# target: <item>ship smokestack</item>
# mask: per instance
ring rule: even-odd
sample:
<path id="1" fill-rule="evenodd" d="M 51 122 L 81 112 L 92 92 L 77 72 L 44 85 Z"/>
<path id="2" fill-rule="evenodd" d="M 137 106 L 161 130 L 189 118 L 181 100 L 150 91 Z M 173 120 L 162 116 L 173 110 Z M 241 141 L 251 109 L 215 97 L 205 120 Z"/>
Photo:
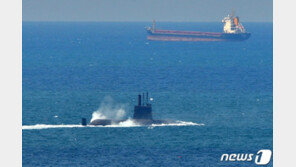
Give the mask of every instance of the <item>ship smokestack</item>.
<path id="1" fill-rule="evenodd" d="M 155 29 L 155 20 L 153 20 L 153 29 L 152 29 L 154 33 Z"/>
<path id="2" fill-rule="evenodd" d="M 138 106 L 141 106 L 141 95 L 139 93 L 138 98 Z"/>

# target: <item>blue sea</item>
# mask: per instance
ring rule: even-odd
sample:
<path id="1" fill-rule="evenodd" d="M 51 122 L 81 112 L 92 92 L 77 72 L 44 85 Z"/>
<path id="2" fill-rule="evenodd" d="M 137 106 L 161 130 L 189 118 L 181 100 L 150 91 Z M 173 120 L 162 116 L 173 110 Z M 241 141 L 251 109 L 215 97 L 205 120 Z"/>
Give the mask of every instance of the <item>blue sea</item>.
<path id="1" fill-rule="evenodd" d="M 273 23 L 244 23 L 245 28 L 252 34 L 249 40 L 241 42 L 179 42 L 147 41 L 144 27 L 152 24 L 147 22 L 128 23 L 117 22 L 23 22 L 22 87 L 22 103 L 23 107 L 22 116 L 23 131 L 22 138 L 22 166 L 132 166 L 156 166 L 205 166 L 255 166 L 254 161 L 220 162 L 221 154 L 242 153 L 256 155 L 261 148 L 273 150 Z M 135 126 L 131 124 L 103 127 L 84 127 L 80 125 L 82 116 L 90 121 L 94 112 L 102 111 L 106 113 L 121 111 L 125 113 L 124 117 L 131 117 L 138 93 L 146 92 L 150 94 L 154 118 L 181 121 L 179 125 L 161 126 Z M 183 23 L 161 22 L 155 27 L 163 29 L 222 32 L 222 23 Z M 273 166 L 271 161 L 267 166 Z"/>

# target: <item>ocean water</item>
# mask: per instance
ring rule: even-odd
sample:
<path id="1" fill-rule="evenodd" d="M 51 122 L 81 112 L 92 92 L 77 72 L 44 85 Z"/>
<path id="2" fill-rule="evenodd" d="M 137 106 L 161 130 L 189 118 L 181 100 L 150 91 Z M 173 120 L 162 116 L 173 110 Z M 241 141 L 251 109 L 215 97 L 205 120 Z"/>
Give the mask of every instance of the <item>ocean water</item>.
<path id="1" fill-rule="evenodd" d="M 22 146 L 23 166 L 203 166 L 255 166 L 254 160 L 250 162 L 220 162 L 221 155 L 225 153 L 256 153 L 261 149 L 273 149 L 273 35 L 272 23 L 244 23 L 245 28 L 253 34 L 247 41 L 239 42 L 175 42 L 147 41 L 144 27 L 152 24 L 143 22 L 136 23 L 54 22 L 23 22 L 23 93 L 23 106 L 22 117 L 23 125 Z M 93 113 L 97 110 L 115 114 L 123 111 L 123 117 L 130 118 L 138 93 L 149 91 L 152 100 L 154 118 L 160 119 L 179 120 L 179 124 L 167 126 L 137 126 L 128 121 L 123 125 L 103 127 L 80 127 L 80 121 L 83 116 L 90 122 Z M 193 30 L 221 32 L 222 28 L 221 23 L 157 23 L 157 28 L 183 30 Z M 273 166 L 271 161 L 267 166 Z"/>

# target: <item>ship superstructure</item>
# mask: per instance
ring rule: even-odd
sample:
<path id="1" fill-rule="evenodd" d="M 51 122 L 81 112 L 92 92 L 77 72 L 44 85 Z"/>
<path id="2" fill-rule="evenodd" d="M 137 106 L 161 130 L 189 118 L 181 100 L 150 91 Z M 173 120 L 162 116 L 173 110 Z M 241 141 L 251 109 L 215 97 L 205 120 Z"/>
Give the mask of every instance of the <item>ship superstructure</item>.
<path id="1" fill-rule="evenodd" d="M 225 17 L 222 21 L 224 24 L 223 28 L 223 32 L 210 32 L 188 31 L 166 30 L 155 29 L 155 20 L 153 20 L 153 24 L 152 28 L 150 27 L 146 28 L 146 29 L 148 33 L 147 39 L 149 40 L 168 41 L 241 41 L 245 40 L 249 38 L 251 34 L 247 32 L 243 26 L 240 22 L 239 17 L 235 16 L 234 16 L 233 12 L 232 14 Z"/>
<path id="2" fill-rule="evenodd" d="M 143 92 L 142 98 L 140 94 L 138 96 L 138 105 L 135 106 L 134 109 L 133 119 L 138 119 L 136 120 L 143 119 L 147 119 L 151 120 L 153 119 L 152 116 L 152 107 L 150 103 L 149 102 L 148 97 L 148 93 L 146 93 L 146 97 L 145 99 L 145 95 Z M 142 99 L 144 100 L 141 100 Z"/>
<path id="3" fill-rule="evenodd" d="M 223 26 L 224 33 L 230 33 L 228 34 L 235 33 L 246 33 L 246 32 L 243 26 L 239 21 L 239 17 L 234 17 L 234 15 L 232 14 L 230 15 L 229 15 L 222 20 L 223 24 L 224 22 L 224 28 Z"/>

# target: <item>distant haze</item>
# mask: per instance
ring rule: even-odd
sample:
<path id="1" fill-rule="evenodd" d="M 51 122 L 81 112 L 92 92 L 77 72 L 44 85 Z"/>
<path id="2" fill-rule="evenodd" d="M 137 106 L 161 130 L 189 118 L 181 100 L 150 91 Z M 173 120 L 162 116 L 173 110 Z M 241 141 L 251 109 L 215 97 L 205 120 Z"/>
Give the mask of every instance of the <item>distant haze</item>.
<path id="1" fill-rule="evenodd" d="M 118 21 L 123 22 L 146 21 L 150 21 L 154 19 L 158 21 L 199 22 L 219 22 L 229 13 L 234 9 L 236 14 L 240 17 L 243 22 L 272 22 L 273 18 L 273 0 L 22 0 L 23 8 L 23 21 L 109 21 L 113 22 Z"/>

